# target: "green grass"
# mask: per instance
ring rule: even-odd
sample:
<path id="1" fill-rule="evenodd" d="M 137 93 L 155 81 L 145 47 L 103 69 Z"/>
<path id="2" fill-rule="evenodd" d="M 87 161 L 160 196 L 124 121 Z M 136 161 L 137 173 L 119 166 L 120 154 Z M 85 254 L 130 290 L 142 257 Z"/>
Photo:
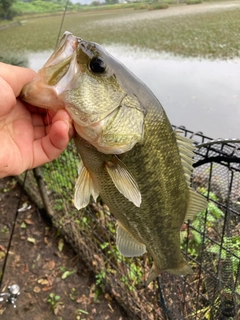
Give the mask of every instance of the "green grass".
<path id="1" fill-rule="evenodd" d="M 58 2 L 39 0 L 34 0 L 30 2 L 26 2 L 17 0 L 17 1 L 13 3 L 12 8 L 14 11 L 16 16 L 27 15 L 41 15 L 47 13 L 53 14 L 57 12 L 59 13 L 65 11 L 66 1 L 64 0 Z M 130 3 L 108 4 L 104 4 L 97 6 L 91 5 L 87 5 L 75 4 L 69 3 L 67 9 L 68 11 L 75 12 L 84 11 L 82 12 L 91 11 L 101 11 L 121 9 L 129 8 L 133 8 L 139 5 L 138 3 Z M 1 23 L 5 20 L 0 20 Z"/>
<path id="2" fill-rule="evenodd" d="M 164 11 L 169 13 L 177 8 L 172 7 L 167 10 L 152 11 L 128 9 L 122 8 L 118 10 L 93 11 L 70 14 L 66 15 L 62 31 L 68 30 L 76 35 L 88 40 L 97 42 L 101 44 L 118 44 L 135 46 L 145 49 L 151 49 L 160 52 L 168 52 L 177 55 L 196 57 L 221 58 L 226 59 L 240 56 L 240 9 L 236 8 L 224 10 L 214 11 L 196 14 L 164 15 Z M 11 53 L 21 54 L 25 51 L 40 51 L 54 48 L 62 17 L 61 14 L 49 17 L 44 17 L 36 19 L 29 19 L 23 22 L 21 26 L 8 29 L 0 30 L 1 44 L 0 55 Z M 190 6 L 185 6 L 184 10 Z"/>
<path id="3" fill-rule="evenodd" d="M 199 4 L 203 2 L 200 0 L 187 0 L 186 3 L 188 5 Z"/>
<path id="4" fill-rule="evenodd" d="M 38 0 L 40 1 L 34 1 L 33 3 L 27 2 L 15 2 L 13 6 L 13 9 L 19 14 L 38 13 L 53 12 L 57 11 L 61 11 L 63 10 L 63 6 L 59 4 L 55 4 L 51 2 L 49 2 Z"/>
<path id="5" fill-rule="evenodd" d="M 154 10 L 165 9 L 169 8 L 168 4 L 166 3 L 154 3 L 149 6 L 149 10 Z"/>

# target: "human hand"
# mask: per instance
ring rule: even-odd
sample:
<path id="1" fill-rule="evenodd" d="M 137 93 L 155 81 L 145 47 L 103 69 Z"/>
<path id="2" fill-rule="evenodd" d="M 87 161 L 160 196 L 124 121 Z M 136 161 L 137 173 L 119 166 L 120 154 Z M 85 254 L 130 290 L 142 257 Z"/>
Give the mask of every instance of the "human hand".
<path id="1" fill-rule="evenodd" d="M 56 112 L 49 111 L 31 106 L 21 101 L 17 98 L 25 84 L 34 78 L 35 72 L 29 69 L 0 63 L 0 178 L 6 176 L 13 175 L 17 175 L 28 169 L 34 168 L 57 158 L 66 147 L 73 134 L 73 129 L 70 116 L 66 111 L 62 109 Z"/>

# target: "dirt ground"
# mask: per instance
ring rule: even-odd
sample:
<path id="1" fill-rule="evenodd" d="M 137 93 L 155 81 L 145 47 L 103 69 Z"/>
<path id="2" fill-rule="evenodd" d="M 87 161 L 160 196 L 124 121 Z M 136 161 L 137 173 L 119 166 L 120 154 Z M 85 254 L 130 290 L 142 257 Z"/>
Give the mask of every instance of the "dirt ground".
<path id="1" fill-rule="evenodd" d="M 39 211 L 25 194 L 21 201 L 20 208 L 28 207 L 19 213 L 9 254 L 0 292 L 6 292 L 8 285 L 19 284 L 21 292 L 17 300 L 17 307 L 15 308 L 10 303 L 0 302 L 0 316 L 2 320 L 8 319 L 41 320 L 73 320 L 93 319 L 102 320 L 109 319 L 113 320 L 128 319 L 119 306 L 109 294 L 99 294 L 95 281 L 94 275 L 89 272 L 82 261 L 64 241 L 59 235 L 57 230 L 44 220 Z M 13 178 L 0 179 L 0 275 L 2 272 L 2 268 L 13 224 L 15 213 L 17 209 L 20 195 L 20 187 Z"/>

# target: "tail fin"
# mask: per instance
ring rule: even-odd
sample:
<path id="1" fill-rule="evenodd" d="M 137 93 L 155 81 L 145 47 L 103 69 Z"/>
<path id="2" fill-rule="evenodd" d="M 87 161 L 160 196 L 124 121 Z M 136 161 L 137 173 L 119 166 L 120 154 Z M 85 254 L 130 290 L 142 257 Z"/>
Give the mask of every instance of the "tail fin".
<path id="1" fill-rule="evenodd" d="M 146 286 L 148 286 L 162 271 L 166 271 L 174 275 L 183 276 L 185 276 L 193 273 L 193 271 L 191 267 L 189 266 L 185 260 L 184 259 L 178 268 L 169 269 L 165 270 L 161 270 L 156 267 L 155 263 L 153 263 L 153 265 L 149 273 L 148 278 L 146 282 Z"/>
<path id="2" fill-rule="evenodd" d="M 178 268 L 171 269 L 167 269 L 166 271 L 174 275 L 183 276 L 189 275 L 193 274 L 193 270 L 192 269 L 187 263 L 184 259 L 182 263 Z"/>

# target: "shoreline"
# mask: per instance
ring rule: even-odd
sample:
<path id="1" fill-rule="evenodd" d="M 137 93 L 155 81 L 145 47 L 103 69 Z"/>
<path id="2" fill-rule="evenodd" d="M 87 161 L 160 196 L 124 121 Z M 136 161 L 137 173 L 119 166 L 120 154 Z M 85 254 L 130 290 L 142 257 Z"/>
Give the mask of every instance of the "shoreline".
<path id="1" fill-rule="evenodd" d="M 21 25 L 21 22 L 19 21 L 14 21 L 16 22 L 12 22 L 8 24 L 5 24 L 1 25 L 0 23 L 0 30 L 8 29 L 9 28 L 16 27 Z"/>

